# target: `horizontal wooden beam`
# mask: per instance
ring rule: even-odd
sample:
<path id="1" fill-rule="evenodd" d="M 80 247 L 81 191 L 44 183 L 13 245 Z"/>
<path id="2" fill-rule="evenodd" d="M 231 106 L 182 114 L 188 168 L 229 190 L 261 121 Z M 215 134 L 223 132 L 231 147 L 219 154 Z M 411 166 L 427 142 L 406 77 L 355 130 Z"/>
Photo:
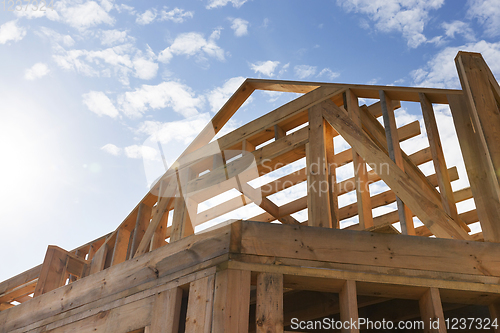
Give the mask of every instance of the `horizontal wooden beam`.
<path id="1" fill-rule="evenodd" d="M 342 84 L 318 82 L 291 81 L 279 80 L 256 79 L 248 79 L 248 82 L 257 90 L 265 90 L 300 93 L 306 93 L 320 87 L 336 87 L 340 89 L 351 89 L 359 98 L 366 98 L 379 99 L 379 90 L 386 90 L 391 99 L 405 101 L 419 102 L 419 92 L 427 94 L 432 103 L 436 103 L 447 104 L 446 94 L 461 94 L 461 90 L 441 89 L 414 87 L 380 86 L 374 85 Z"/>

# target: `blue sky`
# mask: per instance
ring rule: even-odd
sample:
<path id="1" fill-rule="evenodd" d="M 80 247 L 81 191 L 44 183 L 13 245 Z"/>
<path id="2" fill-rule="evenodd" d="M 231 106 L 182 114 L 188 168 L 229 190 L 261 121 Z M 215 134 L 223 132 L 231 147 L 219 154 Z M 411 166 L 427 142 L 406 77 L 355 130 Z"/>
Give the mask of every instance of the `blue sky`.
<path id="1" fill-rule="evenodd" d="M 169 145 L 168 158 L 173 160 L 223 104 L 246 77 L 372 84 L 460 88 L 453 60 L 458 50 L 481 52 L 496 76 L 500 75 L 500 2 L 496 0 L 348 0 L 314 1 L 208 0 L 186 1 L 53 0 L 53 9 L 35 10 L 24 1 L 22 11 L 9 11 L 10 3 L 0 10 L 0 153 L 0 281 L 42 263 L 47 245 L 54 244 L 69 250 L 115 229 L 146 192 L 148 183 L 143 161 L 152 157 L 142 143 L 159 129 L 164 143 Z M 290 94 L 256 93 L 227 126 L 226 131 L 245 123 L 296 97 Z M 458 153 L 452 122 L 448 110 L 437 108 L 444 143 L 449 142 L 448 163 L 459 166 L 460 177 L 466 177 Z M 397 113 L 400 124 L 421 118 L 408 106 Z"/>

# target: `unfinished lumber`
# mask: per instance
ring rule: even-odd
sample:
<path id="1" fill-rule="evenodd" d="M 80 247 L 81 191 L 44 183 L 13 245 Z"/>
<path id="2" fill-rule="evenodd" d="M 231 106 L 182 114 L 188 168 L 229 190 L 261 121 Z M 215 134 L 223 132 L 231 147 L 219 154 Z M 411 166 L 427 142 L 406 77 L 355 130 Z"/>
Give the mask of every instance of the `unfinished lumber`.
<path id="1" fill-rule="evenodd" d="M 447 331 L 446 328 L 444 315 L 439 292 L 439 289 L 435 288 L 429 288 L 422 296 L 419 301 L 420 310 L 422 319 L 424 323 L 424 332 L 428 333 L 435 332 L 444 333 Z"/>
<path id="2" fill-rule="evenodd" d="M 367 167 L 365 162 L 355 149 L 352 149 L 353 159 L 353 163 L 355 179 L 357 200 L 358 209 L 359 223 L 363 228 L 369 228 L 373 226 L 373 219 L 371 207 L 371 202 Z M 362 126 L 358 97 L 349 89 L 346 94 L 347 103 L 346 107 L 349 115 L 353 123 L 360 127 Z"/>
<path id="3" fill-rule="evenodd" d="M 250 271 L 227 269 L 216 273 L 213 316 L 212 332 L 227 332 L 244 333 L 248 332 L 249 322 L 250 292 L 251 274 Z"/>
<path id="4" fill-rule="evenodd" d="M 340 314 L 340 318 L 343 323 L 348 323 L 349 325 L 343 325 L 341 332 L 359 332 L 359 327 L 356 325 L 350 326 L 350 322 L 351 323 L 357 323 L 359 319 L 358 316 L 358 308 L 356 288 L 356 282 L 351 280 L 347 280 L 343 286 L 339 294 Z"/>
<path id="5" fill-rule="evenodd" d="M 389 156 L 403 172 L 404 170 L 404 166 L 403 155 L 400 147 L 394 111 L 392 104 L 392 101 L 382 89 L 379 93 L 384 122 L 388 150 Z M 398 196 L 396 200 L 398 208 L 399 218 L 402 233 L 406 235 L 415 235 L 413 220 L 413 214 L 405 203 Z"/>
<path id="6" fill-rule="evenodd" d="M 180 316 L 183 291 L 179 286 L 159 293 L 156 295 L 151 316 L 151 324 L 149 328 L 149 333 L 177 333 L 179 329 Z"/>
<path id="7" fill-rule="evenodd" d="M 494 170 L 500 170 L 500 138 L 500 110 L 495 98 L 490 79 L 488 75 L 490 71 L 483 58 L 480 53 L 464 52 L 459 52 L 456 57 L 455 61 L 460 80 L 467 106 L 469 111 L 470 119 L 477 133 L 477 140 L 479 140 L 481 147 L 492 163 Z M 497 179 L 497 183 L 500 183 L 500 172 L 494 175 Z M 499 83 L 496 83 L 497 88 Z"/>
<path id="8" fill-rule="evenodd" d="M 434 234 L 440 237 L 462 239 L 470 239 L 470 236 L 466 233 L 447 217 L 445 213 L 436 206 L 434 192 L 419 178 L 411 177 L 403 171 L 365 134 L 361 128 L 353 123 L 334 103 L 326 101 L 321 104 L 323 108 L 323 115 L 328 122 L 344 137 L 349 144 L 357 149 L 358 153 L 362 156 L 370 163 L 374 163 L 374 167 L 384 181 L 417 215 L 422 222 L 435 231 Z M 387 165 L 389 172 L 381 170 L 381 164 Z M 402 184 L 407 184 L 407 186 L 402 186 Z"/>
<path id="9" fill-rule="evenodd" d="M 498 184 L 494 167 L 478 137 L 481 131 L 473 125 L 469 107 L 464 96 L 449 95 L 448 99 L 466 168 L 473 195 L 484 236 L 486 241 L 500 241 L 500 226 L 498 222 L 500 219 L 500 187 Z"/>
<path id="10" fill-rule="evenodd" d="M 330 192 L 331 192 L 329 170 L 326 147 L 326 129 L 325 122 L 322 116 L 321 109 L 314 105 L 309 111 L 309 141 L 306 145 L 306 164 L 308 199 L 308 217 L 310 226 L 332 228 L 332 222 Z"/>
<path id="11" fill-rule="evenodd" d="M 137 218 L 135 226 L 133 233 L 129 258 L 133 258 L 143 238 L 150 223 L 151 215 L 152 211 L 152 207 L 149 206 L 143 203 L 139 206 Z"/>
<path id="12" fill-rule="evenodd" d="M 256 333 L 278 332 L 276 333 L 283 332 L 283 274 L 263 273 L 258 273 L 257 278 L 257 294 L 256 317 Z"/>
<path id="13" fill-rule="evenodd" d="M 200 279 L 190 283 L 187 313 L 186 320 L 186 332 L 197 332 L 210 333 L 212 330 L 212 317 L 214 293 L 214 282 L 215 280 L 213 275 Z"/>
<path id="14" fill-rule="evenodd" d="M 67 255 L 66 255 L 65 251 L 55 246 L 49 246 L 47 250 L 40 274 L 38 280 L 34 294 L 35 297 L 60 287 L 65 284 Z"/>
<path id="15" fill-rule="evenodd" d="M 459 218 L 454 200 L 453 199 L 453 193 L 450 180 L 448 173 L 440 138 L 436 120 L 432 104 L 428 99 L 425 94 L 420 93 L 420 102 L 428 139 L 432 154 L 434 167 L 437 175 L 441 198 L 444 210 L 455 222 L 468 232 L 470 232 L 470 229 Z"/>

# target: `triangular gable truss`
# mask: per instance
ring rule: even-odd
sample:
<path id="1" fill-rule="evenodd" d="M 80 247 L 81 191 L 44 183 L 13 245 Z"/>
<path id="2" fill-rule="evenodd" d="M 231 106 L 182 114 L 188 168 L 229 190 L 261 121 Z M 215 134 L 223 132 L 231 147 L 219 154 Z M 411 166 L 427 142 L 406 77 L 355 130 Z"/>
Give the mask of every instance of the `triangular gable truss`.
<path id="1" fill-rule="evenodd" d="M 357 215 L 360 222 L 345 229 L 399 234 L 392 225 L 400 221 L 402 234 L 471 240 L 500 241 L 500 174 L 500 154 L 498 146 L 500 122 L 500 87 L 480 54 L 460 52 L 456 61 L 463 90 L 438 89 L 247 79 L 196 138 L 125 219 L 114 232 L 69 252 L 50 246 L 43 264 L 19 276 L 0 284 L 0 306 L 10 306 L 10 301 L 25 300 L 32 291 L 37 296 L 63 285 L 68 277 L 71 282 L 167 245 L 193 234 L 195 227 L 251 203 L 261 207 L 264 212 L 247 220 L 339 229 L 340 221 Z M 449 104 L 454 120 L 471 187 L 453 192 L 451 182 L 459 178 L 456 167 L 447 168 L 432 104 Z M 215 140 L 215 136 L 255 90 L 301 93 L 300 97 Z M 430 146 L 408 155 L 399 147 L 401 142 L 421 134 L 418 120 L 397 129 L 394 112 L 403 101 L 420 103 Z M 252 180 L 305 157 L 307 162 L 304 168 L 256 188 L 247 184 Z M 267 197 L 303 182 L 308 182 L 308 194 L 279 207 Z M 238 190 L 241 195 L 198 213 L 198 204 L 232 189 Z M 353 162 L 354 177 L 336 182 L 336 168 Z M 456 203 L 472 198 L 476 201 L 476 209 L 462 214 L 457 213 Z M 357 202 L 338 208 L 338 196 L 356 191 Z M 372 209 L 395 202 L 399 210 L 374 217 Z M 383 180 L 390 190 L 374 195 L 370 195 L 369 184 Z M 352 148 L 336 153 L 333 138 L 340 135 Z M 418 166 L 432 161 L 436 174 L 425 176 Z M 468 224 L 481 221 L 482 233 L 470 236 Z M 299 223 L 292 214 L 308 209 L 308 221 Z M 377 99 L 376 103 L 366 106 L 359 103 L 359 99 Z M 425 225 L 414 228 L 413 216 L 417 217 Z M 55 270 L 49 270 L 57 263 L 66 263 Z M 23 286 L 11 290 L 19 279 Z M 172 225 L 168 225 L 169 214 L 173 214 Z M 376 119 L 382 116 L 385 127 Z M 213 226 L 218 227 L 231 221 Z"/>
<path id="2" fill-rule="evenodd" d="M 120 245 L 119 232 L 125 229 L 124 243 L 130 231 L 135 239 L 128 251 L 128 258 L 133 258 L 165 244 L 163 240 L 170 237 L 171 243 L 194 232 L 193 227 L 249 203 L 260 201 L 259 205 L 266 212 L 248 220 L 300 224 L 290 215 L 307 207 L 310 217 L 304 224 L 326 227 L 338 227 L 340 219 L 360 214 L 360 224 L 349 228 L 370 231 L 389 227 L 394 223 L 402 220 L 403 233 L 416 234 L 411 220 L 414 214 L 426 225 L 416 229 L 417 234 L 459 239 L 471 239 L 467 225 L 458 214 L 432 108 L 433 103 L 448 104 L 448 96 L 462 96 L 461 90 L 415 88 L 247 79 L 154 187 L 105 243 Z M 384 216 L 373 219 L 370 193 L 356 188 L 358 201 L 348 214 L 342 208 L 338 209 L 335 196 L 346 192 L 331 191 L 330 196 L 310 195 L 279 207 L 266 197 L 277 192 L 279 183 L 296 184 L 306 180 L 310 182 L 326 180 L 333 187 L 327 164 L 343 165 L 354 161 L 356 171 L 354 182 L 362 186 L 381 179 L 391 188 L 392 195 L 385 193 L 386 197 L 395 197 L 398 204 L 398 218 Z M 408 127 L 397 130 L 394 121 L 394 107 L 400 107 L 400 101 L 421 102 L 428 133 L 434 134 L 430 141 L 430 154 L 436 168 L 437 184 L 424 176 L 414 161 L 420 162 L 418 152 L 413 160 L 399 148 L 399 137 Z M 255 90 L 303 93 L 300 97 L 216 140 L 211 141 L 220 130 Z M 272 188 L 267 194 L 257 191 L 245 182 L 233 182 L 244 171 L 250 160 L 256 160 L 259 176 L 265 173 L 261 160 L 289 163 L 309 155 L 309 165 L 314 160 L 327 162 L 320 170 L 314 170 L 314 164 L 308 176 L 305 169 L 270 184 Z M 232 188 L 240 189 L 243 195 L 202 213 L 193 224 L 189 219 L 187 201 L 201 202 Z M 334 155 L 332 147 L 325 147 L 325 142 L 340 134 L 355 150 Z M 226 151 L 230 152 L 223 157 L 228 160 L 241 151 L 249 153 L 227 164 L 202 158 Z M 358 98 L 380 99 L 371 106 L 359 106 Z M 306 122 L 310 125 L 286 136 L 286 132 Z M 275 137 L 276 141 L 255 151 L 254 147 Z M 167 227 L 168 211 L 174 211 L 172 227 Z M 389 128 L 384 128 L 375 118 L 382 115 Z M 382 173 L 367 172 L 365 162 Z M 123 255 L 119 260 L 112 254 L 111 265 L 126 259 Z M 100 255 L 111 252 L 110 248 L 100 248 Z M 178 183 L 186 184 L 180 190 L 185 192 L 179 197 Z M 206 169 L 210 172 L 197 176 Z M 136 229 L 144 229 L 139 235 Z"/>

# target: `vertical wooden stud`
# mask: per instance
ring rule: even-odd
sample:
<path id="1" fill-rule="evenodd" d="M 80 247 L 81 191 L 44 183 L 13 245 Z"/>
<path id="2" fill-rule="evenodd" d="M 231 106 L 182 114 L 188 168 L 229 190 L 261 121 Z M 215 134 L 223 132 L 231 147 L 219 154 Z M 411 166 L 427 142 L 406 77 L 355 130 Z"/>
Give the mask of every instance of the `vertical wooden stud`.
<path id="1" fill-rule="evenodd" d="M 500 320 L 500 303 L 498 302 L 496 302 L 489 305 L 490 318 L 493 322 L 496 318 L 496 324 L 498 324 Z M 499 333 L 500 331 L 500 326 L 497 325 L 496 327 L 491 326 L 493 328 L 495 333 Z"/>
<path id="2" fill-rule="evenodd" d="M 157 294 L 155 300 L 153 307 L 152 314 L 151 324 L 149 328 L 150 333 L 178 333 L 181 309 L 182 297 L 183 290 L 179 287 L 170 289 Z"/>
<path id="3" fill-rule="evenodd" d="M 255 146 L 253 144 L 246 140 L 243 140 L 242 145 L 242 154 L 245 155 L 251 152 L 255 151 Z"/>
<path id="4" fill-rule="evenodd" d="M 464 97 L 459 95 L 447 95 L 460 145 L 466 168 L 478 215 L 485 241 L 500 242 L 500 208 L 500 188 L 496 180 L 495 172 L 492 164 L 478 138 L 479 133 L 473 125 L 468 107 Z"/>
<path id="5" fill-rule="evenodd" d="M 38 296 L 62 286 L 65 284 L 67 255 L 63 250 L 55 246 L 49 246 L 47 250 L 34 293 L 34 297 Z"/>
<path id="6" fill-rule="evenodd" d="M 441 200 L 445 211 L 455 222 L 468 232 L 470 232 L 470 230 L 467 226 L 458 216 L 456 205 L 454 199 L 450 180 L 442 147 L 436 120 L 432 104 L 424 93 L 419 93 L 420 101 L 424 120 L 434 165 L 440 191 Z"/>
<path id="7" fill-rule="evenodd" d="M 463 52 L 459 52 L 455 59 L 457 69 L 464 94 L 470 114 L 472 123 L 478 134 L 478 137 L 485 152 L 489 157 L 496 173 L 497 183 L 500 184 L 500 144 L 500 110 L 495 98 L 491 85 L 498 87 L 498 83 L 490 81 L 488 76 L 491 72 L 480 53 Z"/>
<path id="8" fill-rule="evenodd" d="M 399 143 L 399 137 L 397 129 L 392 101 L 382 89 L 379 93 L 383 115 L 385 129 L 387 141 L 389 156 L 396 164 L 401 169 L 404 171 L 404 164 L 402 152 Z M 413 214 L 398 196 L 397 201 L 398 210 L 402 233 L 408 235 L 415 235 L 413 220 Z"/>
<path id="9" fill-rule="evenodd" d="M 111 266 L 118 264 L 127 260 L 127 256 L 129 248 L 131 237 L 131 232 L 124 227 L 120 227 L 117 232 L 116 241 L 113 252 Z"/>
<path id="10" fill-rule="evenodd" d="M 365 161 L 363 159 L 354 149 L 352 149 L 353 159 L 353 163 L 356 186 L 357 203 L 358 207 L 359 224 L 362 229 L 373 227 L 373 219 L 369 186 L 368 177 L 368 173 Z M 349 90 L 345 96 L 346 100 L 344 105 L 347 106 L 347 110 L 352 121 L 361 128 L 362 126 L 358 98 L 351 90 Z"/>
<path id="11" fill-rule="evenodd" d="M 259 333 L 269 333 L 267 332 L 283 333 L 284 326 L 283 325 L 284 316 L 283 311 L 283 275 L 275 273 L 259 273 L 257 276 L 257 293 L 256 316 L 256 332 Z"/>
<path id="12" fill-rule="evenodd" d="M 286 134 L 286 133 L 279 125 L 275 124 L 274 127 L 274 132 L 275 140 L 277 140 L 287 135 Z"/>
<path id="13" fill-rule="evenodd" d="M 103 270 L 105 265 L 106 259 L 108 252 L 108 244 L 104 243 L 95 254 L 90 266 L 90 273 L 88 274 L 93 274 Z"/>
<path id="14" fill-rule="evenodd" d="M 327 162 L 327 168 L 329 183 L 329 193 L 331 214 L 332 224 L 332 228 L 340 228 L 339 212 L 338 201 L 338 188 L 336 180 L 336 167 L 335 156 L 334 143 L 333 138 L 337 133 L 329 123 L 324 120 L 325 132 L 325 146 Z"/>
<path id="15" fill-rule="evenodd" d="M 443 311 L 439 291 L 439 289 L 433 287 L 426 291 L 419 301 L 419 305 L 422 319 L 424 323 L 424 332 L 427 333 L 435 332 L 444 333 L 447 331 L 446 330 Z M 439 321 L 439 324 L 436 323 Z"/>
<path id="16" fill-rule="evenodd" d="M 178 196 L 174 200 L 174 212 L 172 224 L 172 229 L 170 239 L 171 243 L 194 233 L 194 230 L 191 218 L 195 218 L 197 214 L 197 204 L 184 192 L 187 182 L 195 178 L 195 176 L 191 169 L 188 168 L 177 172 Z"/>
<path id="17" fill-rule="evenodd" d="M 216 273 L 215 284 L 214 307 L 212 333 L 220 333 L 224 332 L 231 333 L 247 333 L 249 325 L 250 289 L 251 271 L 227 269 Z"/>
<path id="18" fill-rule="evenodd" d="M 309 143 L 306 144 L 306 155 L 308 191 L 308 225 L 312 226 L 332 228 L 332 217 L 331 215 L 329 179 L 327 167 L 327 159 L 325 143 L 325 122 L 322 116 L 322 111 L 321 106 L 317 105 L 312 107 L 309 111 Z"/>
<path id="19" fill-rule="evenodd" d="M 357 323 L 359 318 L 358 317 L 358 306 L 357 299 L 356 282 L 351 280 L 347 280 L 339 294 L 340 316 L 341 321 L 350 323 L 353 322 Z M 351 332 L 349 333 L 359 332 L 359 327 L 353 327 L 343 327 L 340 332 Z"/>
<path id="20" fill-rule="evenodd" d="M 140 244 L 149 225 L 151 217 L 152 211 L 152 207 L 149 206 L 143 203 L 139 205 L 136 223 L 133 234 L 132 239 L 131 247 L 129 257 L 129 259 L 133 258 Z"/>
<path id="21" fill-rule="evenodd" d="M 186 321 L 186 332 L 194 332 L 207 333 L 211 332 L 212 322 L 213 299 L 214 295 L 214 275 L 210 275 L 210 276 L 194 281 L 190 283 L 187 312 Z"/>

